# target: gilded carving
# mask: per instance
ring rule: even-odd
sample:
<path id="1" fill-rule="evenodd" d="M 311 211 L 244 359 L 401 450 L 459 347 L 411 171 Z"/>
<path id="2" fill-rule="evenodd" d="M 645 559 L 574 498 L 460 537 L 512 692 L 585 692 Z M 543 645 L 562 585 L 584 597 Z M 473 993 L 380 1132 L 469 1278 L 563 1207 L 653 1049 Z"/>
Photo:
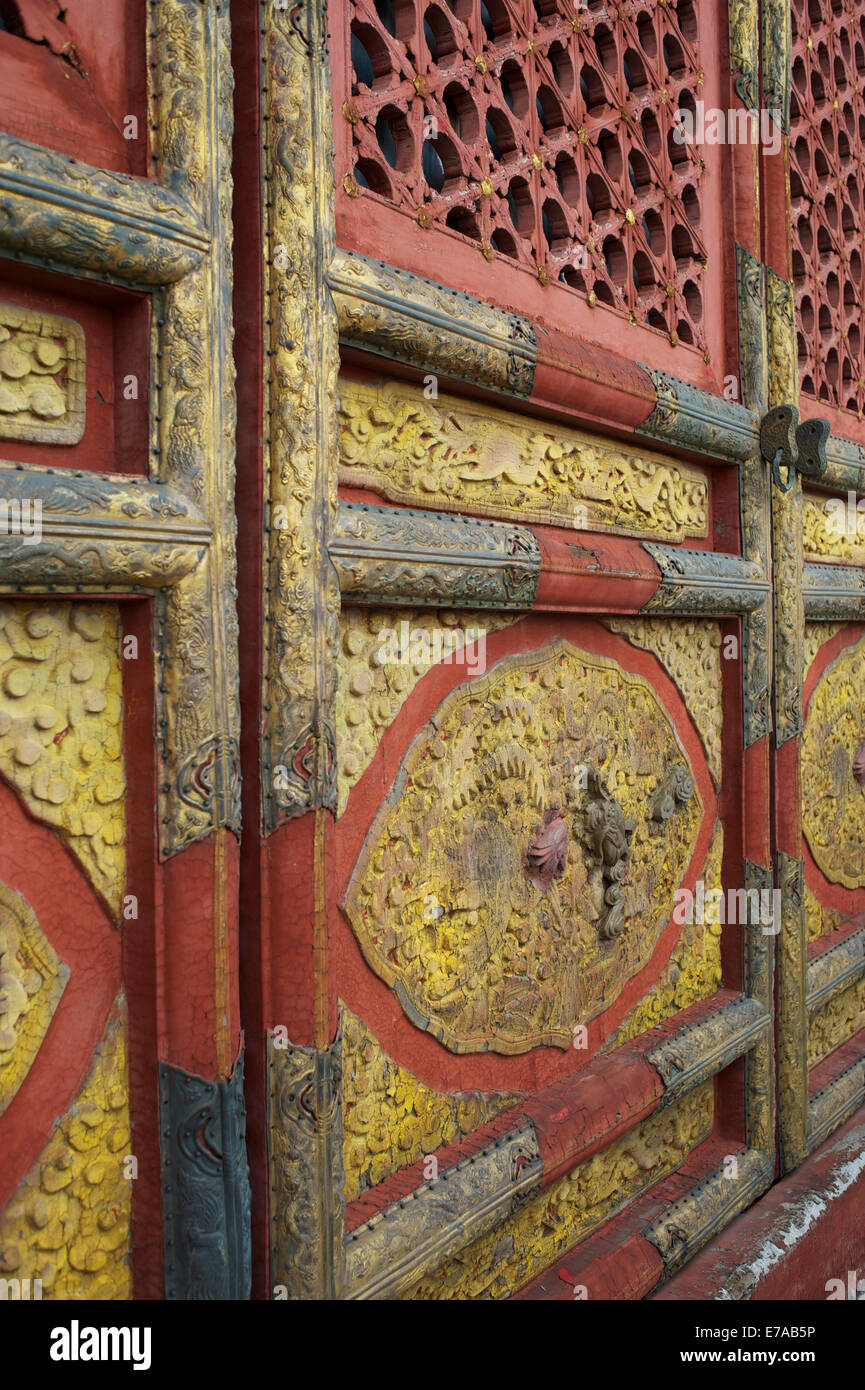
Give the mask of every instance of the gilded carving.
<path id="1" fill-rule="evenodd" d="M 719 611 L 751 614 L 762 607 L 771 590 L 762 565 L 736 556 L 717 552 L 672 547 L 643 540 L 643 547 L 656 562 L 661 574 L 660 585 L 641 611 L 645 613 L 661 612 L 672 615 L 716 615 Z"/>
<path id="2" fill-rule="evenodd" d="M 818 562 L 830 556 L 851 565 L 865 566 L 865 519 L 860 511 L 854 514 L 851 521 L 847 516 L 847 500 L 806 494 L 803 497 L 803 544 L 806 559 Z M 843 524 L 839 525 L 836 516 L 836 510 L 840 505 L 844 510 Z"/>
<path id="3" fill-rule="evenodd" d="M 838 1076 L 811 1096 L 808 1111 L 808 1147 L 809 1151 L 820 1144 L 825 1137 L 850 1117 L 853 1112 L 861 1106 L 863 1089 L 865 1085 L 865 1058 L 859 1058 Z"/>
<path id="4" fill-rule="evenodd" d="M 268 1040 L 268 1118 L 272 1284 L 284 1288 L 289 1299 L 331 1299 L 340 1297 L 343 1282 L 345 1210 L 341 1123 L 341 1035 L 327 1048 L 284 1046 L 271 1035 Z"/>
<path id="5" fill-rule="evenodd" d="M 803 830 L 816 863 L 828 879 L 849 888 L 865 887 L 865 791 L 854 775 L 854 764 L 865 734 L 865 638 L 843 649 L 823 673 L 810 699 L 802 744 Z"/>
<path id="6" fill-rule="evenodd" d="M 395 360 L 525 398 L 531 396 L 537 356 L 535 333 L 530 321 L 408 272 L 356 254 L 337 250 L 327 276 L 338 314 L 340 341 Z"/>
<path id="7" fill-rule="evenodd" d="M 264 92 L 268 116 L 263 153 L 266 192 L 264 233 L 267 258 L 265 354 L 266 495 L 265 648 L 269 654 L 263 699 L 262 781 L 266 827 L 311 806 L 334 805 L 336 793 L 335 736 L 333 724 L 339 596 L 337 576 L 327 557 L 328 538 L 336 520 L 337 448 L 336 391 L 338 352 L 336 312 L 322 277 L 334 255 L 334 184 L 330 141 L 331 109 L 324 6 L 317 3 L 301 7 L 267 7 L 262 40 Z"/>
<path id="8" fill-rule="evenodd" d="M 666 373 L 640 363 L 640 367 L 651 378 L 657 393 L 657 401 L 652 413 L 636 433 L 714 456 L 741 462 L 747 459 L 757 440 L 757 416 L 742 405 L 708 393 Z"/>
<path id="9" fill-rule="evenodd" d="M 822 1007 L 810 1016 L 808 1035 L 808 1067 L 813 1067 L 837 1047 L 851 1038 L 865 1026 L 865 980 L 859 979 L 835 995 Z"/>
<path id="10" fill-rule="evenodd" d="M 504 1298 L 521 1288 L 559 1256 L 600 1227 L 613 1212 L 681 1165 L 686 1156 L 711 1133 L 713 1113 L 713 1082 L 708 1082 L 669 1108 L 652 1115 L 638 1127 L 528 1201 L 516 1213 L 402 1294 L 402 1298 L 423 1300 Z"/>
<path id="11" fill-rule="evenodd" d="M 379 386 L 342 379 L 340 383 L 340 481 L 350 485 L 372 487 L 390 500 L 445 510 L 467 509 L 483 515 L 638 536 L 654 535 L 678 541 L 707 535 L 708 486 L 704 477 L 681 463 L 562 426 L 546 429 L 517 415 L 443 395 L 428 401 L 418 387 L 390 381 Z"/>
<path id="12" fill-rule="evenodd" d="M 223 0 L 206 9 L 190 0 L 162 0 L 154 7 L 149 36 L 156 159 L 166 192 L 181 191 L 208 227 L 211 254 L 158 297 L 156 390 L 153 424 L 154 474 L 193 500 L 210 524 L 213 539 L 200 565 L 169 590 L 158 612 L 162 671 L 158 687 L 160 724 L 160 849 L 170 855 L 219 826 L 239 827 L 238 751 L 239 711 L 236 674 L 235 519 L 233 508 L 235 414 L 231 292 L 232 239 L 231 224 L 232 90 L 228 11 Z"/>
<path id="13" fill-rule="evenodd" d="M 846 626 L 843 622 L 809 622 L 805 623 L 803 652 L 804 656 L 804 672 L 806 676 L 821 647 Z"/>
<path id="14" fill-rule="evenodd" d="M 12 438 L 54 444 L 75 444 L 84 432 L 86 401 L 85 343 L 82 328 L 71 319 L 30 310 L 6 303 L 0 305 L 0 438 Z"/>
<path id="15" fill-rule="evenodd" d="M 679 1268 L 709 1239 L 739 1212 L 749 1205 L 770 1182 L 774 1171 L 774 1159 L 759 1149 L 747 1148 L 736 1153 L 736 1166 L 734 1171 L 726 1161 L 682 1196 L 667 1206 L 641 1234 L 656 1247 L 664 1260 L 667 1276 Z"/>
<path id="16" fill-rule="evenodd" d="M 329 545 L 329 555 L 338 576 L 343 603 L 398 604 L 410 603 L 528 610 L 533 606 L 541 569 L 540 546 L 533 532 L 526 527 L 426 511 L 340 502 L 336 528 Z"/>
<path id="17" fill-rule="evenodd" d="M 789 133 L 790 123 L 791 72 L 792 63 L 791 7 L 786 0 L 763 0 L 760 9 L 762 20 L 762 67 L 763 103 L 768 110 L 777 116 L 782 130 Z"/>
<path id="18" fill-rule="evenodd" d="M 810 958 L 807 970 L 807 1008 L 813 1013 L 851 983 L 861 977 L 865 968 L 865 926 L 843 937 L 834 944 L 824 943 L 823 948 Z"/>
<path id="19" fill-rule="evenodd" d="M 66 1115 L 58 1122 L 50 1139 L 0 1217 L 0 1271 L 5 1278 L 41 1279 L 43 1300 L 124 1300 L 132 1297 L 129 1228 L 133 1184 L 123 1167 L 131 1145 L 126 1054 L 126 1006 L 122 994 L 115 1004 L 86 1083 Z"/>
<path id="20" fill-rule="evenodd" d="M 843 620 L 850 622 L 860 621 L 865 603 L 865 570 L 837 564 L 821 564 L 805 563 L 804 568 L 804 582 L 803 591 L 805 612 L 807 617 L 816 621 Z"/>
<path id="21" fill-rule="evenodd" d="M 771 1037 L 772 1014 L 756 999 L 741 995 L 695 1022 L 689 1023 L 664 1038 L 646 1053 L 646 1058 L 662 1077 L 666 1089 L 662 1104 L 666 1104 L 722 1070 L 759 1041 Z"/>
<path id="22" fill-rule="evenodd" d="M 704 914 L 719 920 L 685 922 L 667 963 L 652 988 L 625 1018 L 606 1046 L 605 1051 L 618 1046 L 700 1000 L 707 998 L 719 988 L 722 982 L 721 939 L 723 928 L 719 912 Z M 718 822 L 702 875 L 707 895 L 721 889 L 721 867 L 723 852 L 723 827 Z"/>
<path id="23" fill-rule="evenodd" d="M 607 626 L 641 648 L 651 651 L 656 656 L 678 688 L 700 736 L 716 787 L 721 783 L 721 771 L 723 716 L 721 698 L 721 629 L 719 623 L 711 621 L 641 618 L 612 618 L 605 620 Z"/>
<path id="24" fill-rule="evenodd" d="M 767 339 L 765 297 L 765 266 L 737 243 L 736 248 L 737 274 L 737 309 L 739 344 L 739 359 L 742 401 L 750 408 L 760 410 L 765 408 L 767 393 Z"/>
<path id="25" fill-rule="evenodd" d="M 499 1229 L 500 1224 L 540 1190 L 543 1172 L 537 1133 L 533 1122 L 527 1122 L 490 1141 L 487 1145 L 414 1189 L 408 1199 L 397 1199 L 349 1235 L 346 1242 L 346 1279 L 351 1299 L 396 1298 L 470 1245 Z"/>
<path id="26" fill-rule="evenodd" d="M 781 1022 L 778 1034 L 777 1054 L 781 1160 L 784 1172 L 796 1167 L 806 1153 L 808 1132 L 806 975 L 807 957 L 804 923 L 804 863 L 779 850 L 777 854 L 777 873 L 781 899 L 781 928 L 778 939 L 779 970 L 778 1005 Z"/>
<path id="27" fill-rule="evenodd" d="M 0 883 L 0 1115 L 4 1111 L 22 1083 L 37 1054 L 69 977 L 69 968 L 59 957 L 43 933 L 33 910 L 23 897 L 5 884 Z"/>
<path id="28" fill-rule="evenodd" d="M 621 806 L 605 787 L 603 775 L 591 767 L 588 777 L 588 786 L 593 798 L 588 800 L 582 810 L 589 849 L 597 859 L 601 872 L 603 888 L 603 910 L 596 922 L 600 941 L 611 941 L 624 931 L 627 918 L 628 901 L 623 884 L 629 874 L 633 836 L 639 822 L 637 817 L 625 817 Z M 653 811 L 655 799 L 664 784 L 660 784 L 649 801 L 648 819 L 654 819 Z M 562 847 L 560 871 L 566 861 L 567 843 L 566 838 Z M 555 818 L 564 826 L 560 813 Z M 545 815 L 545 822 L 550 815 L 549 810 Z"/>
<path id="29" fill-rule="evenodd" d="M 344 1135 L 343 1150 L 346 1201 L 351 1201 L 399 1169 L 477 1129 L 520 1097 L 510 1093 L 459 1092 L 446 1094 L 432 1090 L 387 1055 L 370 1029 L 343 1005 L 343 1071 L 342 1102 Z"/>
<path id="30" fill-rule="evenodd" d="M 114 913 L 120 910 L 125 874 L 125 777 L 122 735 L 122 679 L 120 665 L 120 614 L 115 606 L 19 600 L 0 603 L 0 768 L 36 818 L 56 827 Z"/>
<path id="31" fill-rule="evenodd" d="M 848 914 L 825 907 L 811 890 L 806 885 L 805 892 L 806 917 L 807 925 L 807 938 L 809 942 L 817 939 L 838 929 L 848 918 Z"/>
<path id="32" fill-rule="evenodd" d="M 209 247 L 207 230 L 182 195 L 156 182 L 102 169 L 4 133 L 0 137 L 0 191 L 4 212 L 0 228 L 0 245 L 8 253 L 61 264 L 80 273 L 139 286 L 159 286 L 178 280 L 200 265 Z M 184 134 L 190 139 L 191 125 Z"/>
<path id="33" fill-rule="evenodd" d="M 735 86 L 738 94 L 749 109 L 758 110 L 760 103 L 758 69 L 759 35 L 758 6 L 755 0 L 729 0 L 728 9 L 730 64 L 731 72 L 736 73 Z"/>
<path id="34" fill-rule="evenodd" d="M 338 814 L 343 813 L 351 789 L 360 779 L 373 758 L 381 738 L 417 684 L 436 661 L 451 653 L 454 662 L 463 656 L 467 640 L 472 643 L 482 631 L 484 635 L 504 628 L 518 620 L 512 615 L 467 610 L 395 608 L 359 608 L 343 608 L 339 620 L 340 639 L 336 701 L 336 731 L 339 799 Z M 386 639 L 392 633 L 403 660 L 388 663 Z M 439 653 L 434 644 L 439 633 Z M 477 669 L 477 655 L 472 666 Z"/>
<path id="35" fill-rule="evenodd" d="M 796 335 L 795 299 L 793 286 L 770 267 L 766 267 L 770 399 L 770 405 L 776 406 L 782 402 L 799 403 L 799 380 Z M 789 9 L 784 5 L 785 12 L 789 15 Z"/>
<path id="36" fill-rule="evenodd" d="M 649 683 L 606 658 L 587 654 L 560 639 L 529 655 L 506 658 L 485 676 L 458 687 L 443 702 L 407 753 L 391 794 L 370 830 L 343 905 L 371 967 L 391 986 L 410 1018 L 454 1051 L 522 1052 L 538 1045 L 570 1046 L 574 1025 L 603 1012 L 629 978 L 646 964 L 672 911 L 674 892 L 690 860 L 704 810 L 698 793 L 664 828 L 649 819 L 649 801 L 671 763 L 686 760 L 670 723 Z M 525 872 L 525 855 L 549 811 L 560 811 L 570 828 L 566 865 L 546 888 Z M 629 877 L 611 879 L 613 863 L 591 824 L 599 801 L 618 804 L 625 824 L 634 821 Z M 607 897 L 611 885 L 623 889 L 617 907 Z"/>

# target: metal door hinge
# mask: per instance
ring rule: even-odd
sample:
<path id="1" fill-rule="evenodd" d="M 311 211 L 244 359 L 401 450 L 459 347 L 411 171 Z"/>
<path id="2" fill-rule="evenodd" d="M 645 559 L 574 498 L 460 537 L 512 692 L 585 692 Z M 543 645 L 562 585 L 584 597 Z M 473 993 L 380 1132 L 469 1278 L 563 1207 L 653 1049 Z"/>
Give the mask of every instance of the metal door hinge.
<path id="1" fill-rule="evenodd" d="M 788 403 L 775 407 L 762 418 L 760 429 L 760 444 L 762 457 L 772 466 L 774 483 L 785 493 L 792 487 L 796 470 L 805 478 L 821 479 L 827 470 L 826 448 L 831 428 L 829 422 L 821 418 L 800 421 L 798 408 Z M 787 467 L 787 481 L 783 481 L 780 472 L 781 467 Z"/>

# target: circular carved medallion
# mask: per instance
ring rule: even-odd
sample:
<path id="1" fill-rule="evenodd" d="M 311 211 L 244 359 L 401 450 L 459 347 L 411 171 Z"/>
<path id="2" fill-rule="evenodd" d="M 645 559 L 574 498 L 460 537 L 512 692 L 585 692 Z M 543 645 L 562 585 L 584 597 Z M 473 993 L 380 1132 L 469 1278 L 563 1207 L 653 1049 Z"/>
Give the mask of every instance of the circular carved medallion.
<path id="1" fill-rule="evenodd" d="M 409 748 L 391 794 L 370 830 L 345 897 L 344 908 L 369 964 L 393 989 L 412 1022 L 431 1032 L 452 1051 L 518 1053 L 539 1045 L 570 1046 L 575 1028 L 612 1005 L 627 981 L 646 965 L 672 912 L 675 892 L 693 855 L 704 807 L 670 718 L 648 680 L 559 639 L 540 651 L 501 660 L 487 675 L 453 690 Z"/>

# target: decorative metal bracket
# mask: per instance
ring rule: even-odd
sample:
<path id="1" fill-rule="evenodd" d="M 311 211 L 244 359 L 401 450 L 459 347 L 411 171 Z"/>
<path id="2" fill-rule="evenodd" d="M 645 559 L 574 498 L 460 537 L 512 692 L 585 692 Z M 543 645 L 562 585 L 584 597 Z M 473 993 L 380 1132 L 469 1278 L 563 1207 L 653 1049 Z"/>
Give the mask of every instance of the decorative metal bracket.
<path id="1" fill-rule="evenodd" d="M 166 1299 L 171 1300 L 247 1300 L 250 1296 L 251 1264 L 250 1192 L 245 1140 L 245 1110 L 243 1086 L 243 1059 L 241 1055 L 229 1080 L 220 1082 L 208 1081 L 162 1062 L 159 1067 Z"/>
<path id="2" fill-rule="evenodd" d="M 760 443 L 762 458 L 771 465 L 775 484 L 784 493 L 792 488 L 796 471 L 806 478 L 821 480 L 826 473 L 828 463 L 826 450 L 831 428 L 829 422 L 820 418 L 800 422 L 798 407 L 788 404 L 783 404 L 775 407 L 764 416 L 760 426 Z M 781 477 L 780 468 L 785 466 L 788 471 L 786 483 Z"/>

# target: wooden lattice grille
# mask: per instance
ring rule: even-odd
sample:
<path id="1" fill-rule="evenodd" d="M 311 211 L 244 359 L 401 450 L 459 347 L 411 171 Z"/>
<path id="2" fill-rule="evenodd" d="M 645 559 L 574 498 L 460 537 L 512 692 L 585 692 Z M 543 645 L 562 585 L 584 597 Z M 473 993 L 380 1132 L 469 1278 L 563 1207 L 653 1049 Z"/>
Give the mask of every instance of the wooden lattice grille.
<path id="1" fill-rule="evenodd" d="M 702 347 L 704 246 L 701 230 L 702 161 L 697 147 L 676 139 L 673 114 L 679 106 L 694 113 L 702 84 L 697 13 L 694 1 L 627 0 L 614 8 L 608 0 L 439 0 L 350 0 L 353 85 L 342 112 L 352 125 L 353 163 L 349 191 L 407 210 L 424 229 L 446 229 L 475 243 L 494 275 L 498 255 L 519 263 L 545 283 L 554 280 L 670 337 Z"/>
<path id="2" fill-rule="evenodd" d="M 865 2 L 843 4 L 838 0 L 792 0 L 793 52 L 791 108 L 791 203 L 794 283 L 796 288 L 799 367 L 802 391 L 823 402 L 856 412 L 861 420 L 865 403 L 865 366 L 862 353 L 861 306 L 862 301 L 863 159 L 865 152 L 865 111 L 861 100 L 865 77 Z"/>

